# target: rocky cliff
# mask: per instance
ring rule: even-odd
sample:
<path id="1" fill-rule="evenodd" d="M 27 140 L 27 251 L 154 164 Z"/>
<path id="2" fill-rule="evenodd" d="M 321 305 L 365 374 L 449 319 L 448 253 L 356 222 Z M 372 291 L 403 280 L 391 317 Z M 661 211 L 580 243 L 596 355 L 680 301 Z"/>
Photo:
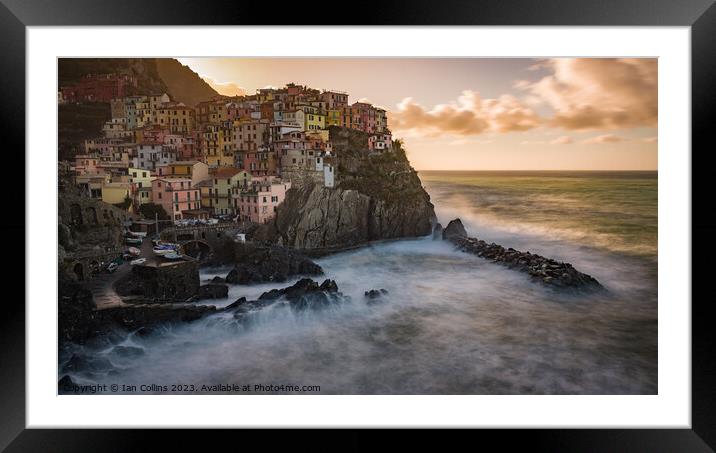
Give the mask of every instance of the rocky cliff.
<path id="1" fill-rule="evenodd" d="M 376 240 L 430 235 L 435 219 L 434 208 L 415 171 L 411 166 L 399 142 L 392 152 L 369 154 L 367 148 L 367 134 L 342 128 L 332 127 L 330 133 L 338 161 L 336 187 L 329 188 L 314 184 L 308 184 L 289 190 L 286 199 L 279 208 L 274 222 L 260 229 L 255 237 L 300 249 L 343 249 Z"/>

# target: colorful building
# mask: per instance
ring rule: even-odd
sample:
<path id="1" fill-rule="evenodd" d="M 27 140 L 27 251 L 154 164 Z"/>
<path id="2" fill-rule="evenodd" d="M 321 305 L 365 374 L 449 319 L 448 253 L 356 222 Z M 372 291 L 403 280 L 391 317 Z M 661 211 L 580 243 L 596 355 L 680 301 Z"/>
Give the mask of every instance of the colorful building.
<path id="1" fill-rule="evenodd" d="M 130 182 L 111 182 L 102 184 L 102 201 L 111 204 L 119 204 L 124 203 L 128 199 L 132 200 L 131 193 L 132 191 Z"/>
<path id="2" fill-rule="evenodd" d="M 266 223 L 274 218 L 278 205 L 284 201 L 287 191 L 291 188 L 291 183 L 269 177 L 257 181 L 253 181 L 248 189 L 240 190 L 235 190 L 233 197 L 234 207 L 240 220 L 249 221 L 256 223 Z"/>
<path id="3" fill-rule="evenodd" d="M 232 202 L 232 194 L 239 190 L 244 190 L 250 186 L 251 179 L 251 175 L 247 172 L 237 168 L 225 167 L 213 169 L 210 175 L 210 184 L 200 184 L 203 193 L 205 188 L 208 195 L 208 203 L 204 202 L 203 207 L 211 210 L 218 215 L 228 215 L 235 214 L 234 204 Z"/>
<path id="4" fill-rule="evenodd" d="M 184 211 L 192 211 L 201 209 L 201 203 L 200 190 L 194 187 L 190 178 L 156 178 L 152 183 L 152 199 L 153 203 L 162 205 L 172 220 L 178 220 L 184 218 Z"/>
<path id="5" fill-rule="evenodd" d="M 158 166 L 156 171 L 157 177 L 164 178 L 187 178 L 192 180 L 193 185 L 195 185 L 209 177 L 209 167 L 206 163 L 198 161 L 176 161 L 166 165 Z"/>

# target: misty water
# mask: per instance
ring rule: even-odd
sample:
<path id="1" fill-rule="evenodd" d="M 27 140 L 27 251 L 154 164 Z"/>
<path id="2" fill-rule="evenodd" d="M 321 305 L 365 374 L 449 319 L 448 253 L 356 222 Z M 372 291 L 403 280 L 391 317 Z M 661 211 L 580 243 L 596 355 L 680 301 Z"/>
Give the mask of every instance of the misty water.
<path id="1" fill-rule="evenodd" d="M 111 371 L 70 374 L 77 383 L 160 384 L 319 385 L 321 394 L 652 394 L 657 393 L 657 173 L 556 173 L 420 172 L 420 176 L 433 201 L 441 224 L 460 216 L 471 236 L 572 263 L 577 269 L 595 277 L 609 291 L 601 293 L 576 294 L 547 288 L 523 274 L 453 249 L 451 244 L 428 237 L 384 242 L 317 260 L 327 274 L 351 300 L 320 311 L 296 311 L 279 302 L 238 322 L 231 313 L 218 313 L 192 323 L 171 325 L 145 338 L 130 332 L 116 337 L 115 341 L 61 352 L 60 365 L 74 351 L 105 358 L 112 363 Z M 229 298 L 216 305 L 222 307 L 245 295 L 250 300 L 270 289 L 288 286 L 296 280 L 277 285 L 231 286 Z M 367 306 L 363 292 L 380 287 L 390 291 L 384 303 Z M 225 275 L 229 269 L 203 270 L 202 280 Z M 117 345 L 135 347 L 134 354 L 121 354 Z"/>

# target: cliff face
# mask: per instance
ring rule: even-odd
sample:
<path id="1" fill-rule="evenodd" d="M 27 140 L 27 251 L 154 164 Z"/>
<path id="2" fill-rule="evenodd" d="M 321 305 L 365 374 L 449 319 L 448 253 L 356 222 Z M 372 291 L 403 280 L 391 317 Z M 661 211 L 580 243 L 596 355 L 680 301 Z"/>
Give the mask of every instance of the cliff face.
<path id="1" fill-rule="evenodd" d="M 372 155 L 367 154 L 367 136 L 359 132 L 338 128 L 331 128 L 331 135 L 338 158 L 337 185 L 333 189 L 311 184 L 289 190 L 286 199 L 279 208 L 274 222 L 259 231 L 256 238 L 275 241 L 284 245 L 302 249 L 340 249 L 375 240 L 430 235 L 435 219 L 434 208 L 415 171 L 410 164 L 399 144 L 394 152 Z"/>

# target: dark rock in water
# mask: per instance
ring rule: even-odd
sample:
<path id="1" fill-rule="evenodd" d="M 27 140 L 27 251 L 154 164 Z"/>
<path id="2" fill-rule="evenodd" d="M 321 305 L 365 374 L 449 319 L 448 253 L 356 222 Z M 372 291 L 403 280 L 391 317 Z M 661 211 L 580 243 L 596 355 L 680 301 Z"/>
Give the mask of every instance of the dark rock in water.
<path id="1" fill-rule="evenodd" d="M 390 293 L 386 289 L 382 289 L 378 290 L 372 289 L 364 292 L 364 296 L 367 301 L 369 305 L 379 302 L 384 302 L 385 300 L 384 296 L 388 295 Z"/>
<path id="2" fill-rule="evenodd" d="M 467 233 L 460 219 L 459 218 L 451 220 L 442 232 L 442 238 L 449 240 L 455 238 L 463 238 L 467 237 Z"/>
<path id="3" fill-rule="evenodd" d="M 326 279 L 320 286 L 321 290 L 326 292 L 333 293 L 338 292 L 338 288 L 337 284 L 334 280 L 328 279 Z"/>
<path id="4" fill-rule="evenodd" d="M 76 385 L 69 375 L 64 375 L 58 382 L 58 394 L 68 393 L 72 392 L 73 387 Z"/>
<path id="5" fill-rule="evenodd" d="M 433 240 L 437 240 L 442 239 L 442 235 L 443 229 L 442 225 L 438 222 L 433 229 L 433 231 L 432 236 Z"/>
<path id="6" fill-rule="evenodd" d="M 69 360 L 62 368 L 63 373 L 64 372 L 93 371 L 94 372 L 108 371 L 113 368 L 113 367 L 110 361 L 101 357 L 93 357 L 76 354 L 73 354 Z"/>
<path id="7" fill-rule="evenodd" d="M 599 282 L 591 276 L 578 271 L 569 263 L 561 262 L 528 252 L 521 252 L 511 248 L 506 249 L 502 246 L 474 238 L 453 236 L 448 239 L 462 250 L 503 265 L 509 268 L 527 273 L 534 279 L 552 287 L 583 289 L 603 289 Z"/>
<path id="8" fill-rule="evenodd" d="M 211 279 L 211 283 L 225 283 L 225 279 L 219 276 L 216 276 Z"/>
<path id="9" fill-rule="evenodd" d="M 339 298 L 343 297 L 342 293 L 338 292 L 338 286 L 334 280 L 327 279 L 320 285 L 315 281 L 309 278 L 303 278 L 290 287 L 279 289 L 273 289 L 262 294 L 259 298 L 260 301 L 270 301 L 275 300 L 281 297 L 285 297 L 291 304 L 295 308 L 317 307 L 326 306 Z"/>
<path id="10" fill-rule="evenodd" d="M 291 300 L 295 300 L 307 294 L 321 292 L 320 287 L 318 283 L 309 278 L 305 278 L 300 280 L 293 285 L 289 287 L 284 289 L 284 295 L 287 299 Z"/>
<path id="11" fill-rule="evenodd" d="M 246 297 L 241 297 L 231 304 L 225 307 L 225 310 L 230 310 L 235 309 L 242 305 L 246 303 L 247 301 Z"/>
<path id="12" fill-rule="evenodd" d="M 374 289 L 370 289 L 372 290 L 366 291 L 364 293 L 364 297 L 372 299 L 379 298 L 390 293 L 387 290 L 383 289 L 378 290 Z"/>
<path id="13" fill-rule="evenodd" d="M 140 356 L 146 352 L 142 349 L 137 347 L 127 346 L 123 346 L 119 345 L 112 348 L 112 352 L 118 356 L 128 358 L 132 358 Z"/>
<path id="14" fill-rule="evenodd" d="M 199 289 L 197 296 L 197 300 L 206 299 L 222 299 L 228 297 L 228 287 L 226 284 L 210 283 L 211 284 L 202 285 Z"/>
<path id="15" fill-rule="evenodd" d="M 155 331 L 151 328 L 142 326 L 133 333 L 136 335 L 143 338 L 152 335 Z"/>
<path id="16" fill-rule="evenodd" d="M 237 244 L 237 256 L 234 268 L 227 275 L 225 281 L 232 284 L 248 284 L 268 282 L 282 282 L 295 275 L 322 275 L 323 271 L 321 267 L 305 256 L 291 249 L 279 246 L 263 246 L 250 243 Z"/>

